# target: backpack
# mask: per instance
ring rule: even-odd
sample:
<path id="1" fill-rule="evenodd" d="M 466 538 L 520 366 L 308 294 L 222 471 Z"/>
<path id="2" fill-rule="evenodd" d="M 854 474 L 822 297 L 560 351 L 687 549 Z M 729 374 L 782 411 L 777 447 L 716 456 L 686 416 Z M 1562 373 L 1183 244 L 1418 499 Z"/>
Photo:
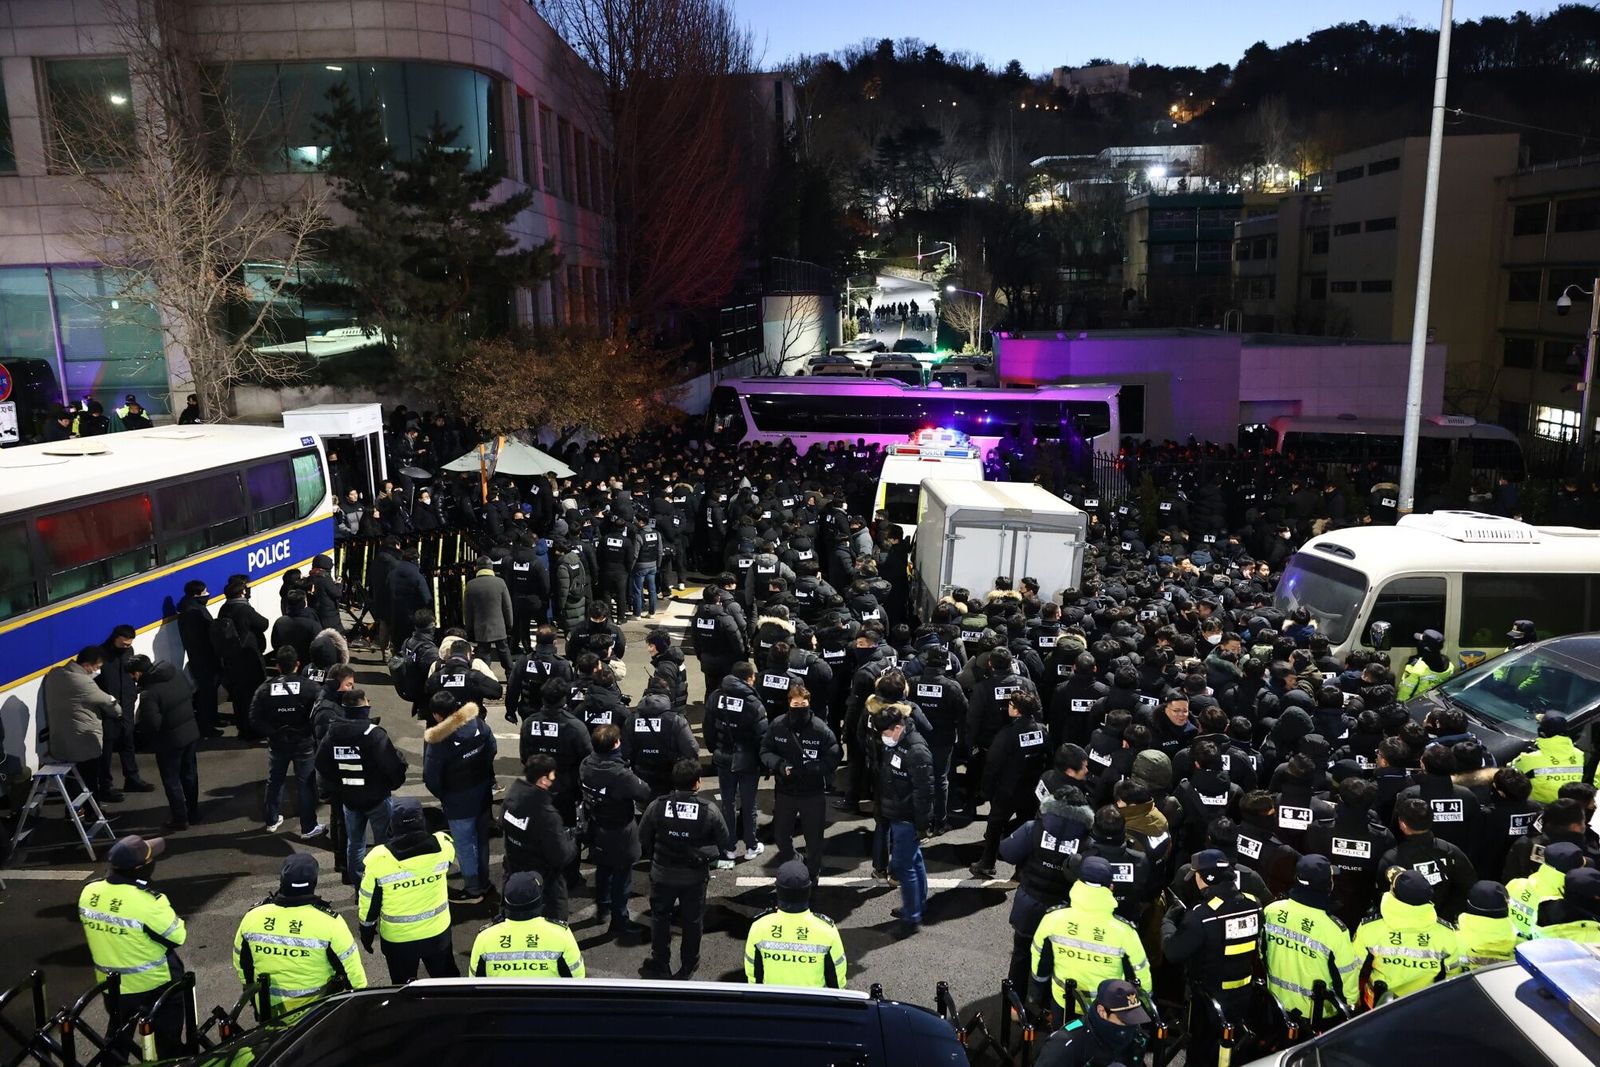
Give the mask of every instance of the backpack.
<path id="1" fill-rule="evenodd" d="M 413 638 L 406 641 L 395 655 L 389 658 L 388 667 L 392 683 L 398 696 L 412 703 L 418 702 L 423 694 L 427 671 L 419 660 L 420 655 L 428 643 L 417 641 Z"/>
<path id="2" fill-rule="evenodd" d="M 219 661 L 225 664 L 234 659 L 243 649 L 244 643 L 237 629 L 229 617 L 219 615 L 211 620 L 208 627 L 208 635 L 213 650 Z"/>

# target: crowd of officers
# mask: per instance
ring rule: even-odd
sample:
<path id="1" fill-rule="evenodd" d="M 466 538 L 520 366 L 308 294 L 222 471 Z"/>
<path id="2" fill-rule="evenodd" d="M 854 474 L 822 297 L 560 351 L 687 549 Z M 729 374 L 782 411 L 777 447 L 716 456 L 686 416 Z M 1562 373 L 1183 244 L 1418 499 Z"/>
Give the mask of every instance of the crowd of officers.
<path id="1" fill-rule="evenodd" d="M 999 861 L 1013 866 L 1011 977 L 1060 1022 L 1102 1002 L 1105 981 L 1127 982 L 1142 1005 L 1185 1000 L 1191 1062 L 1213 1064 L 1224 1027 L 1260 1015 L 1259 977 L 1279 1009 L 1314 1027 L 1477 966 L 1508 958 L 1518 939 L 1553 935 L 1600 941 L 1600 842 L 1589 829 L 1596 792 L 1558 714 L 1546 716 L 1536 751 L 1496 768 L 1457 710 L 1442 707 L 1417 723 L 1398 700 L 1443 678 L 1363 651 L 1336 662 L 1311 621 L 1271 606 L 1281 527 L 1194 530 L 1172 524 L 1136 546 L 1138 515 L 1107 514 L 1079 587 L 1051 597 L 1027 578 L 949 594 L 924 618 L 915 617 L 906 582 L 908 549 L 897 527 L 862 513 L 872 449 L 724 449 L 665 433 L 576 456 L 590 472 L 535 488 L 562 495 L 542 520 L 509 490 L 490 495 L 507 513 L 479 569 L 479 621 L 498 603 L 508 630 L 437 626 L 428 604 L 391 600 L 384 643 L 396 689 L 426 723 L 423 777 L 449 828 L 434 830 L 420 805 L 393 797 L 408 771 L 346 667 L 311 677 L 293 646 L 276 650 L 278 674 L 257 688 L 250 719 L 268 738 L 275 785 L 307 759 L 343 816 L 345 880 L 357 889 L 359 942 L 382 948 L 391 981 L 460 973 L 450 938 L 451 904 L 498 896 L 501 918 L 476 937 L 468 962 L 473 975 L 584 975 L 568 925 L 581 858 L 592 866 L 595 913 L 619 939 L 644 935 L 628 908 L 633 865 L 649 861 L 651 927 L 644 976 L 691 978 L 697 971 L 709 873 L 763 853 L 764 828 L 778 849 L 778 908 L 751 923 L 744 967 L 751 981 L 843 986 L 847 962 L 837 928 L 808 904 L 823 871 L 829 806 L 874 823 L 873 877 L 899 889 L 898 934 L 918 932 L 929 893 L 921 843 L 956 826 L 985 822 L 973 877 L 994 880 Z M 288 1006 L 367 979 L 347 927 L 316 894 L 316 863 L 299 854 L 286 862 L 279 892 L 244 918 L 234 948 L 241 979 L 269 973 L 274 1001 Z M 99 968 L 139 996 L 175 976 L 184 927 L 148 880 L 162 843 L 127 838 L 111 851 L 111 875 L 86 887 L 79 909 Z M 622 693 L 625 613 L 644 614 L 629 581 L 655 582 L 638 557 L 653 536 L 662 561 L 691 559 L 715 575 L 699 594 L 685 643 L 651 629 L 649 675 L 637 704 Z M 495 794 L 492 710 L 518 725 L 521 774 L 499 803 L 505 857 L 497 894 L 487 860 Z M 774 783 L 770 822 L 755 803 L 761 779 Z M 315 837 L 315 792 L 300 811 L 304 834 Z M 671 968 L 672 927 L 680 927 L 679 968 Z M 460 867 L 466 888 L 448 889 L 451 866 Z M 1532 639 L 1532 624 L 1517 623 L 1512 642 Z M 485 661 L 503 656 L 504 684 Z"/>

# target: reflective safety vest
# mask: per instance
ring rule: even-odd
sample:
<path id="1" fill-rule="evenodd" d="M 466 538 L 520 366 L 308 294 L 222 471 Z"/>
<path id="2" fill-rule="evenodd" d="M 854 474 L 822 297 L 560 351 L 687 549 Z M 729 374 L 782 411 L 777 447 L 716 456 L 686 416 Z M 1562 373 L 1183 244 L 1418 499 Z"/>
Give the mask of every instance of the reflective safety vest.
<path id="1" fill-rule="evenodd" d="M 566 923 L 540 917 L 527 919 L 503 919 L 484 928 L 475 938 L 470 952 L 470 974 L 477 977 L 506 978 L 585 978 L 585 967 L 577 941 Z"/>
<path id="2" fill-rule="evenodd" d="M 745 946 L 745 973 L 748 983 L 815 988 L 846 988 L 847 960 L 841 937 L 833 921 L 825 916 L 811 911 L 791 912 L 775 909 L 759 916 L 752 922 Z"/>
<path id="3" fill-rule="evenodd" d="M 1519 938 L 1518 932 L 1509 917 L 1497 918 L 1462 911 L 1457 920 L 1457 939 L 1460 954 L 1454 964 L 1454 973 L 1463 973 L 1496 963 L 1511 961 Z"/>
<path id="4" fill-rule="evenodd" d="M 1600 944 L 1600 922 L 1589 919 L 1581 919 L 1537 928 L 1534 935 L 1539 938 L 1561 938 L 1580 943 Z"/>
<path id="5" fill-rule="evenodd" d="M 1422 659 L 1418 658 L 1405 666 L 1398 683 L 1397 700 L 1403 702 L 1425 693 L 1441 684 L 1453 675 L 1455 668 L 1453 663 L 1448 662 L 1443 670 L 1435 671 Z"/>
<path id="6" fill-rule="evenodd" d="M 148 992 L 167 985 L 182 969 L 173 950 L 186 940 L 186 929 L 165 895 L 152 889 L 144 882 L 115 883 L 102 879 L 88 883 L 80 892 L 78 912 L 97 974 L 102 978 L 115 974 L 120 976 L 120 993 Z"/>
<path id="7" fill-rule="evenodd" d="M 1354 1007 L 1359 993 L 1360 961 L 1347 927 L 1339 919 L 1318 908 L 1291 898 L 1270 903 L 1264 910 L 1262 925 L 1265 965 L 1269 990 L 1286 1012 L 1298 1012 L 1306 1021 L 1332 1018 L 1336 1014 L 1330 994 L 1339 992 L 1347 1005 Z M 1315 997 L 1315 984 L 1322 981 L 1326 991 L 1319 1007 Z"/>
<path id="8" fill-rule="evenodd" d="M 1051 994 L 1056 1004 L 1068 1009 L 1066 983 L 1073 980 L 1078 990 L 1092 997 L 1106 979 L 1127 979 L 1147 991 L 1152 987 L 1149 959 L 1134 925 L 1114 913 L 1117 902 L 1110 888 L 1079 881 L 1071 887 L 1068 905 L 1059 905 L 1046 911 L 1035 931 L 1031 951 L 1032 972 L 1039 981 L 1051 981 Z"/>
<path id="9" fill-rule="evenodd" d="M 358 914 L 363 928 L 376 924 L 381 939 L 392 942 L 410 942 L 426 939 L 448 930 L 450 925 L 447 879 L 449 867 L 455 856 L 455 847 L 449 834 L 441 831 L 434 834 L 439 849 L 400 859 L 395 857 L 387 845 L 378 845 L 367 854 L 364 874 L 358 890 Z"/>
<path id="10" fill-rule="evenodd" d="M 1546 805 L 1557 799 L 1560 788 L 1567 783 L 1581 781 L 1584 758 L 1569 736 L 1559 736 L 1536 738 L 1534 751 L 1524 753 L 1511 762 L 1511 766 L 1528 776 L 1532 788 L 1529 798 L 1539 805 Z"/>
<path id="11" fill-rule="evenodd" d="M 1391 892 L 1384 895 L 1380 903 L 1380 914 L 1362 923 L 1354 938 L 1356 951 L 1364 956 L 1362 991 L 1364 1003 L 1371 1008 L 1378 1002 L 1377 983 L 1383 983 L 1389 996 L 1402 997 L 1449 976 L 1459 953 L 1456 929 L 1439 919 L 1432 904 L 1408 905 L 1398 900 Z"/>
<path id="12" fill-rule="evenodd" d="M 242 983 L 248 984 L 261 974 L 269 976 L 271 1004 L 284 1011 L 292 1010 L 338 990 L 340 978 L 353 990 L 367 987 L 365 969 L 346 921 L 327 909 L 319 899 L 285 906 L 271 899 L 245 913 L 234 938 L 234 967 Z"/>
<path id="13" fill-rule="evenodd" d="M 1548 901 L 1560 899 L 1564 893 L 1566 874 L 1546 864 L 1535 869 L 1531 875 L 1513 880 L 1507 884 L 1509 911 L 1510 918 L 1519 937 L 1526 939 L 1536 936 L 1534 930 L 1540 905 Z"/>

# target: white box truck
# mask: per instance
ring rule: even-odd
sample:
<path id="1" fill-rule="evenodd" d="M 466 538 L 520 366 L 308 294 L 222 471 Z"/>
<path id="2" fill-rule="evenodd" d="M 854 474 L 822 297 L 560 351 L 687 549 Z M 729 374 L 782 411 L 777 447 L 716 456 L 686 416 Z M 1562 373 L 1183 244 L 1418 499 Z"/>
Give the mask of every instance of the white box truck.
<path id="1" fill-rule="evenodd" d="M 1038 579 L 1041 598 L 1057 599 L 1064 589 L 1077 587 L 1081 579 L 1088 521 L 1086 514 L 1040 486 L 1030 483 L 930 479 L 923 480 L 924 514 L 917 528 L 914 549 L 918 602 L 924 614 L 954 587 L 963 587 L 981 596 L 1001 574 L 1019 583 L 1024 576 Z"/>

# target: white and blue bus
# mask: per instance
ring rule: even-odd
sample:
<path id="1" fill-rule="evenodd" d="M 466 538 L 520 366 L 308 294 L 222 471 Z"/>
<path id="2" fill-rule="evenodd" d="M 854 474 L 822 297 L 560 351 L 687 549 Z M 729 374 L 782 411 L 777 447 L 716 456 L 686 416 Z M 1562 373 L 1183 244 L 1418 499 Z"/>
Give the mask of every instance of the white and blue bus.
<path id="1" fill-rule="evenodd" d="M 114 626 L 125 623 L 137 630 L 135 650 L 179 665 L 184 662 L 174 614 L 187 581 L 203 579 L 217 604 L 228 577 L 240 573 L 258 587 L 332 549 L 334 520 L 324 455 L 316 438 L 275 428 L 201 425 L 167 427 L 9 449 L 0 453 L 0 715 L 8 751 L 35 767 L 42 714 L 39 683 L 50 669 L 74 657 L 84 645 L 105 641 Z M 276 588 L 252 602 L 270 622 L 280 614 Z"/>

